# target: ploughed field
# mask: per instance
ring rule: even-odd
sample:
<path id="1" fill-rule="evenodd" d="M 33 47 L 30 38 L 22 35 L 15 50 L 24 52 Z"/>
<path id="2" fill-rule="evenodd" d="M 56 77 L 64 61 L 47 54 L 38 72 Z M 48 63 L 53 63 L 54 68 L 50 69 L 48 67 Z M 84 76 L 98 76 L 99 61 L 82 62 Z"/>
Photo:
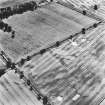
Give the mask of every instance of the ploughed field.
<path id="1" fill-rule="evenodd" d="M 100 102 L 104 97 L 105 99 L 105 94 L 104 89 L 105 91 L 104 84 L 105 86 L 104 79 L 105 81 L 104 75 L 105 77 L 104 73 L 105 65 L 104 67 L 105 59 L 105 50 L 104 35 L 105 33 L 104 28 L 105 28 L 103 25 L 90 33 L 85 35 L 86 41 L 84 41 L 84 36 L 79 37 L 74 40 L 77 41 L 78 45 L 74 45 L 73 43 L 67 42 L 58 48 L 50 50 L 50 51 L 46 53 L 41 57 L 37 60 L 36 58 L 33 58 L 33 60 L 26 64 L 22 68 L 23 71 L 25 71 L 26 75 L 35 82 L 39 89 L 43 94 L 47 95 L 51 98 L 52 102 L 56 100 L 57 97 L 62 96 L 64 101 L 60 102 L 59 101 L 60 105 L 95 105 Z M 78 99 L 74 101 L 73 98 L 74 96 L 75 98 L 78 93 L 80 95 Z"/>

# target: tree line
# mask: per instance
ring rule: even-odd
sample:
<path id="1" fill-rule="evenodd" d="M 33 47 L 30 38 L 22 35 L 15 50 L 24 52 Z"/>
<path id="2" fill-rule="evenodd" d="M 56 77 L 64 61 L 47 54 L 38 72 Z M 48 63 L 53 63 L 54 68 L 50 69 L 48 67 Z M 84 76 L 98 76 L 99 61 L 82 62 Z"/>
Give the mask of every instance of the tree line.
<path id="1" fill-rule="evenodd" d="M 7 19 L 7 18 L 16 14 L 23 14 L 24 12 L 31 11 L 35 11 L 33 10 L 37 9 L 38 6 L 36 2 L 34 1 L 29 1 L 31 2 L 27 2 L 19 5 L 14 5 L 16 6 L 10 7 L 0 8 L 0 19 Z"/>

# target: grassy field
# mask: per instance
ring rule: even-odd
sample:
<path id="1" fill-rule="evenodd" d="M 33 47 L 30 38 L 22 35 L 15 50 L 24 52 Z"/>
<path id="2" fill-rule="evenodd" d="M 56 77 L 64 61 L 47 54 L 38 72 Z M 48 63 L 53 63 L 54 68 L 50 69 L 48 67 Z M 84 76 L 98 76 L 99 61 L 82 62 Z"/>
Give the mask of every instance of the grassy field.
<path id="1" fill-rule="evenodd" d="M 9 53 L 15 60 L 19 57 L 27 54 L 33 51 L 34 52 L 45 46 L 54 42 L 58 40 L 60 40 L 74 33 L 78 32 L 84 27 L 86 27 L 95 22 L 97 21 L 82 15 L 81 14 L 67 8 L 57 4 L 52 4 L 50 5 L 33 12 L 28 12 L 21 15 L 16 15 L 6 20 L 3 20 L 6 22 L 13 27 L 13 28 L 16 32 L 16 36 L 15 39 L 11 39 L 11 35 L 6 33 L 5 34 L 1 32 L 0 38 L 0 42 L 3 47 L 7 53 Z"/>

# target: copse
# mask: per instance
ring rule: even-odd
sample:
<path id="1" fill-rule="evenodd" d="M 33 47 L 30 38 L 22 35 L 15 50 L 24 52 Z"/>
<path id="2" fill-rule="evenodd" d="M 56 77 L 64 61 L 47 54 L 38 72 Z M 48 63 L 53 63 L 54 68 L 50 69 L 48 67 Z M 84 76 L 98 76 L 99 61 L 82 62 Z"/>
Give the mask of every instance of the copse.
<path id="1" fill-rule="evenodd" d="M 8 7 L 4 8 L 0 8 L 0 17 L 1 19 L 5 19 L 12 15 L 11 12 L 11 7 Z"/>
<path id="2" fill-rule="evenodd" d="M 7 32 L 12 34 L 13 39 L 14 38 L 15 32 L 12 28 L 12 27 L 8 25 L 9 24 L 2 22 L 4 21 L 0 21 L 0 28 L 3 32 Z"/>
<path id="3" fill-rule="evenodd" d="M 29 11 L 33 11 L 37 9 L 38 7 L 37 3 L 34 1 L 29 1 L 31 2 L 27 2 L 19 5 L 16 5 L 12 7 L 0 8 L 0 19 L 7 19 L 7 18 L 16 14 L 23 14 L 25 12 Z"/>

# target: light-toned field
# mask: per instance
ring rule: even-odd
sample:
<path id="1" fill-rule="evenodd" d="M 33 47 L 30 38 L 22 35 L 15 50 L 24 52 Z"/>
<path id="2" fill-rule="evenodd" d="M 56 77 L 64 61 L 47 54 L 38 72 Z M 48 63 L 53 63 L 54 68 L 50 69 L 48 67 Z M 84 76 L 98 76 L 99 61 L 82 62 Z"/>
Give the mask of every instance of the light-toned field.
<path id="1" fill-rule="evenodd" d="M 0 105 L 42 105 L 36 98 L 36 96 L 29 90 L 27 86 L 26 87 L 24 83 L 21 79 L 20 81 L 18 74 L 17 76 L 13 71 L 11 71 L 7 73 L 2 77 L 0 79 Z"/>
<path id="2" fill-rule="evenodd" d="M 105 66 L 104 67 L 105 57 L 105 46 L 104 48 L 105 41 L 104 43 L 105 35 L 104 37 L 105 31 L 104 32 L 105 26 L 101 26 L 95 30 L 89 34 L 88 33 L 85 37 L 87 41 L 83 42 L 82 41 L 83 35 L 81 39 L 77 38 L 78 46 L 73 46 L 72 43 L 67 45 L 67 42 L 59 48 L 54 50 L 53 48 L 52 52 L 48 52 L 41 57 L 37 61 L 33 59 L 31 62 L 26 64 L 22 69 L 22 70 L 26 70 L 26 74 L 30 74 L 31 77 L 33 77 L 34 82 L 38 85 L 40 90 L 43 94 L 47 94 L 51 99 L 53 102 L 59 96 L 63 96 L 64 99 L 61 105 L 98 105 L 99 101 L 105 98 L 105 92 L 104 94 L 105 89 L 105 85 L 104 80 L 105 76 L 104 72 Z M 81 96 L 75 101 L 73 101 L 73 97 L 75 97 L 78 93 Z M 58 59 L 52 55 L 57 54 L 60 56 Z M 59 50 L 58 54 L 56 50 Z M 62 52 L 64 53 L 59 53 Z"/>

